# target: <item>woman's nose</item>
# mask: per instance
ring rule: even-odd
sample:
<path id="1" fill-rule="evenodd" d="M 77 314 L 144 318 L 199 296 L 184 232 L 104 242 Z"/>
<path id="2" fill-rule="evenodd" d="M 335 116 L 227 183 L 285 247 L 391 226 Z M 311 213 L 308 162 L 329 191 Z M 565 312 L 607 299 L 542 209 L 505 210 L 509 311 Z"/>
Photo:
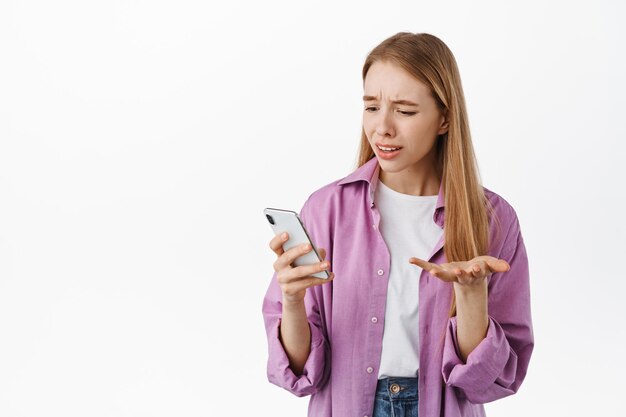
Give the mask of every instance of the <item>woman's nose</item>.
<path id="1" fill-rule="evenodd" d="M 379 115 L 376 125 L 376 134 L 382 137 L 389 136 L 393 136 L 395 133 L 392 120 L 391 119 L 391 115 L 386 111 L 380 111 L 378 117 Z"/>

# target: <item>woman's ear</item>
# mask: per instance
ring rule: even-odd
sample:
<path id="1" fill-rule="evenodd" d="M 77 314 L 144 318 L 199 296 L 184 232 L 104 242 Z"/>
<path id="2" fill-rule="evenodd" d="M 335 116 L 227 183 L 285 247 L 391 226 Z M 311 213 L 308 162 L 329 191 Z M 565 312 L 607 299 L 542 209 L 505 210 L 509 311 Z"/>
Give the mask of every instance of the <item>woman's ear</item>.
<path id="1" fill-rule="evenodd" d="M 448 131 L 449 125 L 449 123 L 447 119 L 443 116 L 442 117 L 442 121 L 440 127 L 438 131 L 438 135 L 440 135 L 444 134 Z"/>

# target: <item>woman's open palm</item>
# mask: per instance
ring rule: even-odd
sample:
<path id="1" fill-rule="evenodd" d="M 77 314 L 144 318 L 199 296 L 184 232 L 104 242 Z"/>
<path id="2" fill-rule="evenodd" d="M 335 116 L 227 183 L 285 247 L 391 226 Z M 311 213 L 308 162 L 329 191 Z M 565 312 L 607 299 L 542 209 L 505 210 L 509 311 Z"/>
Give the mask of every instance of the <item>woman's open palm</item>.
<path id="1" fill-rule="evenodd" d="M 451 282 L 457 282 L 462 285 L 473 285 L 481 283 L 487 277 L 492 273 L 509 271 L 510 266 L 505 260 L 496 258 L 491 256 L 479 256 L 469 261 L 454 262 L 439 264 L 429 262 L 414 257 L 410 258 L 409 262 L 422 268 L 427 271 L 432 275 L 444 281 Z"/>

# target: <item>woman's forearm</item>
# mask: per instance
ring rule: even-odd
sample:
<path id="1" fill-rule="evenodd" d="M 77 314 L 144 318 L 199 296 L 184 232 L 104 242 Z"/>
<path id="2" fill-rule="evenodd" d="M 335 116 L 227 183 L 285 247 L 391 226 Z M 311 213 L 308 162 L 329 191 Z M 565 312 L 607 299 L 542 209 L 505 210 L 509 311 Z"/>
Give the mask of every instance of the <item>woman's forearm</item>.
<path id="1" fill-rule="evenodd" d="M 306 313 L 304 301 L 293 302 L 293 303 L 283 300 L 282 317 L 280 328 L 280 334 L 281 342 L 289 359 L 290 367 L 296 375 L 300 375 L 302 371 L 310 353 L 311 333 Z"/>
<path id="2" fill-rule="evenodd" d="M 488 312 L 488 280 L 483 280 L 480 284 L 469 286 L 454 283 L 454 287 L 456 302 L 457 339 L 461 357 L 464 362 L 476 346 L 483 340 L 486 335 L 489 323 Z"/>

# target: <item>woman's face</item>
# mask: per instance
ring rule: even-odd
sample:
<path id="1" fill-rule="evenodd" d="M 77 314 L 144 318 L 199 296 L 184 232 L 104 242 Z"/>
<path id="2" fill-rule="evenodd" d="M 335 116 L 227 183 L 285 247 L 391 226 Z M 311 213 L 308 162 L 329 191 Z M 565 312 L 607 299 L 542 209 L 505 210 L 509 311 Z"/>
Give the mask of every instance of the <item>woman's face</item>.
<path id="1" fill-rule="evenodd" d="M 446 132 L 449 126 L 431 94 L 429 87 L 412 76 L 398 65 L 390 62 L 378 61 L 371 66 L 364 81 L 364 99 L 363 128 L 370 145 L 374 151 L 382 170 L 388 173 L 394 173 L 424 171 L 424 164 L 428 164 L 429 168 L 434 168 L 436 159 L 436 149 L 435 144 L 437 136 Z"/>

